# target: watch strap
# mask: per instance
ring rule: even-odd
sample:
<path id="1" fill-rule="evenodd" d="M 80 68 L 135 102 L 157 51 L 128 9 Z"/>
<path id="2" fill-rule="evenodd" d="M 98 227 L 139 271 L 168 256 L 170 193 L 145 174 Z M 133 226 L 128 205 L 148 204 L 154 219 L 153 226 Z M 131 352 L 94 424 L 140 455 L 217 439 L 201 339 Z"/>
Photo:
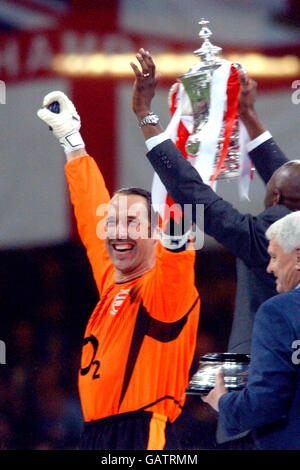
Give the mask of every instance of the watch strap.
<path id="1" fill-rule="evenodd" d="M 147 124 L 155 125 L 159 123 L 159 117 L 155 114 L 152 112 L 151 112 L 138 123 L 139 127 L 141 127 Z"/>

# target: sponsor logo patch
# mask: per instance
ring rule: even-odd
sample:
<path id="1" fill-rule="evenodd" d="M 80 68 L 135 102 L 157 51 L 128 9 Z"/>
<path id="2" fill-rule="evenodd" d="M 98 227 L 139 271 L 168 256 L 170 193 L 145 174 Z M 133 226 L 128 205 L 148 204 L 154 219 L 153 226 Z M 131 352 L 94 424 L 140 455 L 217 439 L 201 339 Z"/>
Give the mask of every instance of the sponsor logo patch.
<path id="1" fill-rule="evenodd" d="M 110 312 L 111 315 L 116 315 L 120 309 L 126 299 L 130 289 L 123 289 L 117 294 L 116 294 L 115 298 L 114 298 Z"/>

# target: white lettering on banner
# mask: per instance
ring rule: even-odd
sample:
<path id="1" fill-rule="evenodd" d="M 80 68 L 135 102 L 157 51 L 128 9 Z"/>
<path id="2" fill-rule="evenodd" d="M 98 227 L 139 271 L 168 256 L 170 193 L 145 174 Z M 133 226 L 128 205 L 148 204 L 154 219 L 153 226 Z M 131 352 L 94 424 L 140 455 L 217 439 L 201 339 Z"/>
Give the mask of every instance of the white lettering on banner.
<path id="1" fill-rule="evenodd" d="M 81 54 L 97 52 L 101 51 L 107 54 L 129 51 L 134 51 L 136 48 L 135 42 L 123 34 L 109 34 L 103 35 L 95 33 L 82 33 L 70 30 L 65 32 L 35 33 L 23 34 L 13 40 L 10 37 L 0 38 L 0 68 L 1 78 L 8 79 L 19 79 L 30 78 L 36 75 L 40 72 L 51 72 L 52 64 L 54 57 L 58 54 L 68 54 L 72 53 Z"/>
<path id="2" fill-rule="evenodd" d="M 51 64 L 53 57 L 53 53 L 52 49 L 48 40 L 45 36 L 41 35 L 34 37 L 30 45 L 27 58 L 26 67 L 27 72 L 35 73 L 39 70 L 48 70 Z"/>
<path id="3" fill-rule="evenodd" d="M 20 66 L 20 62 L 19 45 L 16 40 L 9 40 L 4 46 L 2 50 L 0 50 L 0 71 L 2 74 L 3 70 L 8 76 L 17 76 L 19 72 Z"/>
<path id="4" fill-rule="evenodd" d="M 124 52 L 133 51 L 135 50 L 135 45 L 133 41 L 126 37 L 116 34 L 108 34 L 103 38 L 102 43 L 102 48 L 104 53 L 109 54 L 120 53 Z"/>
<path id="5" fill-rule="evenodd" d="M 16 79 L 29 78 L 37 73 L 47 71 L 51 72 L 52 62 L 56 54 L 68 52 L 73 48 L 73 52 L 84 53 L 89 53 L 96 49 L 99 44 L 99 37 L 95 34 L 83 34 L 68 31 L 60 34 L 57 42 L 57 36 L 42 34 L 21 35 L 18 39 L 4 41 L 0 41 L 0 74 L 7 79 Z"/>
<path id="6" fill-rule="evenodd" d="M 62 35 L 62 52 L 66 54 L 77 53 L 77 54 L 90 53 L 97 51 L 98 41 L 99 38 L 94 34 L 92 33 L 86 33 L 83 37 L 73 31 L 68 31 Z"/>

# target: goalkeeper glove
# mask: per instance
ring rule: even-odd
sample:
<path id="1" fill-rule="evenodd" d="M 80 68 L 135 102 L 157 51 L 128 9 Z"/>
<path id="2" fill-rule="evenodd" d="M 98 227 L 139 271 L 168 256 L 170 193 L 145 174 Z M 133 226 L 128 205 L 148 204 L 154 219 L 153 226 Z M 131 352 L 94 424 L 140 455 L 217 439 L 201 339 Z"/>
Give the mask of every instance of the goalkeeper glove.
<path id="1" fill-rule="evenodd" d="M 164 247 L 171 251 L 178 252 L 186 250 L 189 244 L 191 237 L 191 228 L 184 233 L 183 226 L 183 222 L 182 218 L 178 224 L 175 220 L 171 217 L 168 221 L 164 229 L 160 231 L 160 241 Z"/>
<path id="2" fill-rule="evenodd" d="M 61 91 L 53 91 L 45 96 L 43 102 L 43 107 L 37 111 L 38 117 L 48 124 L 53 133 L 58 139 L 66 155 L 75 150 L 86 147 L 79 132 L 81 125 L 80 117 L 70 99 Z"/>

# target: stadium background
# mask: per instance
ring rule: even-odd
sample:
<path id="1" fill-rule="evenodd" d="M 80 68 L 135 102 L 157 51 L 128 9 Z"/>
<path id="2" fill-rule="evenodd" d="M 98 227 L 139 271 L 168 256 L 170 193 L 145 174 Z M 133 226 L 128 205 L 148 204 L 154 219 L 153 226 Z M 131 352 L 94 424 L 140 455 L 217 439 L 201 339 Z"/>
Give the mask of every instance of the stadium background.
<path id="1" fill-rule="evenodd" d="M 65 0 L 2 0 L 0 4 L 0 79 L 6 84 L 6 104 L 0 104 L 1 121 L 0 128 L 1 155 L 0 160 L 0 294 L 1 316 L 0 339 L 6 344 L 6 364 L 0 364 L 0 449 L 74 449 L 83 423 L 77 391 L 77 373 L 80 361 L 80 349 L 86 323 L 97 300 L 97 294 L 84 250 L 77 237 L 64 176 L 64 156 L 55 139 L 35 115 L 44 95 L 55 88 L 66 92 L 74 101 L 82 120 L 82 134 L 89 152 L 99 163 L 111 191 L 121 186 L 137 185 L 150 189 L 153 173 L 145 157 L 145 146 L 130 106 L 132 77 L 129 60 L 133 60 L 138 47 L 145 47 L 155 55 L 161 53 L 188 54 L 200 46 L 198 20 L 203 16 L 211 22 L 212 42 L 222 47 L 225 54 L 240 53 L 260 86 L 257 107 L 262 120 L 290 159 L 299 157 L 299 105 L 292 102 L 293 84 L 300 76 L 299 29 L 299 2 L 279 0 L 213 0 L 152 0 L 69 1 Z M 195 371 L 200 356 L 211 351 L 225 351 L 231 326 L 235 287 L 234 257 L 207 236 L 204 248 L 197 253 L 197 283 L 202 300 L 202 308 L 195 357 L 191 372 Z M 216 414 L 196 398 L 188 397 L 184 411 L 176 425 L 185 449 L 209 449 L 222 448 L 215 443 Z M 255 214 L 263 209 L 263 186 L 255 174 L 250 190 L 250 201 L 240 201 L 235 181 L 219 183 L 216 191 L 242 211 Z M 168 90 L 178 75 L 171 72 L 163 75 L 153 106 L 166 127 L 170 119 L 167 103 Z M 104 53 L 109 68 L 96 74 L 67 60 L 69 54 L 90 54 L 94 52 Z M 112 74 L 113 60 L 116 54 L 128 54 L 128 64 L 124 68 L 120 60 Z M 291 69 L 279 61 L 286 56 L 291 58 Z M 248 53 L 260 54 L 249 62 Z"/>

